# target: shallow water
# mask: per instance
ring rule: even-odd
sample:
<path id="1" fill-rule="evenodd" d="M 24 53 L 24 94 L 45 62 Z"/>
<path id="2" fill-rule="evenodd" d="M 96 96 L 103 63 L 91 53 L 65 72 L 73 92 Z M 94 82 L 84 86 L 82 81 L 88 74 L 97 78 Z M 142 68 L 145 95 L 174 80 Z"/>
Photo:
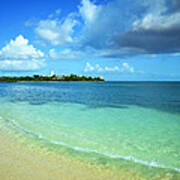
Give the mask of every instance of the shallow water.
<path id="1" fill-rule="evenodd" d="M 50 143 L 71 148 L 77 151 L 83 151 L 87 153 L 101 154 L 114 159 L 126 159 L 130 162 L 135 162 L 149 166 L 172 169 L 178 172 L 180 171 L 180 83 L 174 82 L 165 83 L 161 82 L 117 82 L 89 83 L 85 82 L 83 83 L 0 83 L 0 115 L 5 123 L 9 124 L 21 132 L 27 135 L 31 135 L 35 138 L 39 139 L 43 139 Z"/>

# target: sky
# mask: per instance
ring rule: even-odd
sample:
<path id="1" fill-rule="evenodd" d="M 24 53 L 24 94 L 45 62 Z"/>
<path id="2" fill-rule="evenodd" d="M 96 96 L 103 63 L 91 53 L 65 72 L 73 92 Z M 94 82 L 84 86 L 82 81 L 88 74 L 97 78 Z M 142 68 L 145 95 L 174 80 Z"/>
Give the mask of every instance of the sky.
<path id="1" fill-rule="evenodd" d="M 66 74 L 72 74 L 92 76 L 103 76 L 105 80 L 120 81 L 180 81 L 180 0 L 79 0 L 6 0 L 0 0 L 0 76 L 19 76 L 39 74 L 42 75 L 49 75 L 52 70 L 57 74 L 61 75 Z"/>

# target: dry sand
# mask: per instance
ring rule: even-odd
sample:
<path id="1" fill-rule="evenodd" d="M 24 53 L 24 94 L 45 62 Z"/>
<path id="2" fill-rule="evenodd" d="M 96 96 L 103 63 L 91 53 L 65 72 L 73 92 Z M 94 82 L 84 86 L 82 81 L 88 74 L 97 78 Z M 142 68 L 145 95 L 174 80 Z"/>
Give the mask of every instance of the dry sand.
<path id="1" fill-rule="evenodd" d="M 128 172 L 120 172 L 115 169 L 98 165 L 98 166 L 87 164 L 75 158 L 69 157 L 66 155 L 61 155 L 54 152 L 48 151 L 42 147 L 34 147 L 30 145 L 25 144 L 19 141 L 10 134 L 7 131 L 0 127 L 0 180 L 127 180 L 142 179 L 137 176 L 136 177 Z"/>

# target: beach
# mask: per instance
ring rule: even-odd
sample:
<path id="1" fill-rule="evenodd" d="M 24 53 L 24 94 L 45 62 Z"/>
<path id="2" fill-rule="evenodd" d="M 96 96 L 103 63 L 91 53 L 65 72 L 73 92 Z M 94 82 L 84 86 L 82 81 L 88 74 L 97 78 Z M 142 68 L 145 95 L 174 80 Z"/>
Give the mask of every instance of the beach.
<path id="1" fill-rule="evenodd" d="M 176 174 L 167 172 L 163 173 L 157 175 L 152 178 L 143 177 L 140 173 L 136 172 L 132 172 L 127 169 L 118 169 L 114 167 L 97 164 L 93 164 L 84 162 L 80 159 L 69 156 L 63 152 L 59 153 L 52 151 L 48 149 L 44 146 L 37 146 L 37 144 L 27 144 L 22 137 L 21 141 L 16 135 L 11 132 L 8 132 L 6 128 L 1 126 L 0 129 L 0 179 L 7 180 L 55 180 L 59 179 L 64 180 L 123 180 L 163 180 L 174 180 L 180 178 L 179 174 Z"/>
<path id="2" fill-rule="evenodd" d="M 36 180 L 55 180 L 59 179 L 66 180 L 152 180 L 180 180 L 179 141 L 180 131 L 179 116 L 180 118 L 178 99 L 180 91 L 176 90 L 180 87 L 180 83 L 126 83 L 116 82 L 94 83 L 81 83 L 0 83 L 0 127 L 0 179 L 6 180 L 22 180 L 27 179 Z"/>
<path id="3" fill-rule="evenodd" d="M 110 180 L 108 179 L 116 180 L 125 179 L 129 180 L 144 179 L 134 174 L 130 174 L 128 171 L 120 172 L 110 167 L 104 166 L 97 166 L 85 163 L 81 161 L 76 158 L 69 157 L 63 154 L 58 154 L 52 151 L 47 150 L 44 146 L 39 147 L 34 145 L 27 145 L 25 142 L 17 140 L 17 137 L 13 137 L 13 134 L 6 131 L 8 130 L 2 127 L 0 129 L 0 179 L 7 180 L 55 180 L 59 179 L 70 180 Z"/>

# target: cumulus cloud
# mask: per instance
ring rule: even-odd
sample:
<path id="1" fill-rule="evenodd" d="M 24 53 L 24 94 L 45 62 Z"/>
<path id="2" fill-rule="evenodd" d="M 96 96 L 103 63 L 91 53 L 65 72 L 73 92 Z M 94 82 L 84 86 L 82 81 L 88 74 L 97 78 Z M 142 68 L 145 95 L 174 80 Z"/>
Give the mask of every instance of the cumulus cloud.
<path id="1" fill-rule="evenodd" d="M 11 40 L 7 45 L 0 50 L 0 59 L 24 59 L 37 58 L 41 58 L 45 55 L 41 51 L 34 48 L 33 45 L 29 45 L 28 42 L 29 42 L 27 38 L 26 40 L 22 35 L 18 35 L 15 40 Z"/>
<path id="2" fill-rule="evenodd" d="M 157 14 L 157 15 L 152 14 L 148 14 L 142 19 L 138 20 L 133 23 L 133 30 L 136 31 L 140 30 L 142 29 L 148 31 L 146 30 L 157 31 L 162 31 L 169 30 L 171 28 L 175 28 L 180 26 L 180 13 L 173 13 L 175 14 L 167 15 L 161 15 Z"/>
<path id="3" fill-rule="evenodd" d="M 0 50 L 0 70 L 36 70 L 44 66 L 44 53 L 41 51 L 33 47 L 33 45 L 29 44 L 29 43 L 28 39 L 25 39 L 22 35 L 18 35 L 15 40 L 10 40 L 10 42 Z"/>
<path id="4" fill-rule="evenodd" d="M 123 68 L 124 71 L 128 71 L 132 73 L 134 72 L 134 68 L 127 63 L 124 63 L 122 64 Z"/>
<path id="5" fill-rule="evenodd" d="M 87 61 L 85 68 L 84 67 L 84 72 L 91 72 L 95 70 L 95 68 L 88 62 Z"/>
<path id="6" fill-rule="evenodd" d="M 144 53 L 147 54 L 166 53 L 177 52 L 180 48 L 180 12 L 176 10 L 180 7 L 180 0 L 167 1 L 169 0 L 145 0 L 138 0 L 135 4 L 135 2 L 130 5 L 124 1 L 115 0 L 103 5 L 95 5 L 96 9 L 101 8 L 100 9 L 91 23 L 93 25 L 85 26 L 83 30 L 82 46 L 90 46 L 96 49 L 109 49 L 113 52 L 116 51 L 116 57 L 120 56 L 127 53 L 123 51 L 124 49 L 128 50 L 129 54 L 140 54 Z"/>
<path id="7" fill-rule="evenodd" d="M 117 1 L 110 2 L 104 5 L 97 5 L 91 1 L 87 0 L 86 1 L 93 9 L 91 17 L 91 21 L 90 19 L 89 21 L 87 17 L 89 17 L 87 11 L 88 6 L 82 1 L 82 3 L 80 7 L 79 8 L 80 14 L 83 18 L 85 22 L 85 24 L 82 28 L 82 35 L 80 38 L 81 47 L 86 47 L 88 46 L 93 48 L 97 50 L 113 48 L 113 39 L 112 37 L 118 33 L 122 32 L 125 28 L 126 25 L 124 21 L 124 17 L 128 17 L 127 16 L 125 12 L 126 10 L 127 14 L 130 10 L 126 4 L 127 3 L 123 4 L 121 2 L 116 0 Z M 86 14 L 86 17 L 82 12 L 82 8 Z M 123 6 L 124 10 L 125 11 L 120 11 Z M 130 17 L 126 22 L 130 21 L 131 19 Z M 85 16 L 86 18 L 83 17 Z"/>
<path id="8" fill-rule="evenodd" d="M 109 3 L 106 5 L 98 5 L 93 2 L 89 0 L 82 0 L 80 5 L 78 7 L 78 12 L 71 12 L 78 15 L 69 15 L 61 19 L 56 18 L 55 20 L 51 19 L 41 20 L 35 30 L 36 33 L 42 38 L 54 45 L 59 45 L 61 46 L 67 44 L 73 45 L 73 47 L 79 47 L 84 50 L 84 48 L 90 47 L 96 49 L 100 49 L 109 48 L 112 44 L 111 39 L 112 41 L 112 36 L 121 30 L 125 28 L 122 24 L 124 21 L 123 17 L 128 15 L 124 15 L 131 9 L 128 10 L 128 6 L 124 7 L 126 12 L 120 14 L 119 11 L 124 4 L 116 0 L 116 3 Z M 63 28 L 64 24 L 68 25 L 68 28 L 64 27 Z M 78 29 L 74 34 L 75 28 Z M 79 27 L 77 28 L 77 24 Z"/>
<path id="9" fill-rule="evenodd" d="M 143 54 L 174 53 L 180 50 L 180 10 L 179 12 L 180 6 L 179 0 L 139 0 L 130 2 L 125 0 L 113 0 L 102 4 L 98 4 L 91 0 L 81 0 L 80 4 L 77 12 L 70 13 L 75 15 L 69 15 L 63 18 L 54 18 L 56 19 L 49 18 L 45 20 L 41 20 L 35 30 L 35 31 L 41 38 L 46 40 L 53 45 L 60 46 L 66 46 L 68 43 L 68 48 L 71 48 L 71 52 L 78 49 L 78 51 L 86 52 L 88 48 L 93 49 L 93 55 L 109 58 L 109 57 L 118 58 L 124 56 Z"/>
<path id="10" fill-rule="evenodd" d="M 68 17 L 63 20 L 64 19 L 57 20 L 59 19 L 51 19 L 41 20 L 35 30 L 35 31 L 42 39 L 46 40 L 52 44 L 53 45 L 64 45 L 68 43 L 73 43 L 73 38 L 72 36 L 74 31 L 74 27 L 77 23 L 77 21 L 73 18 L 70 16 L 68 16 Z"/>
<path id="11" fill-rule="evenodd" d="M 109 49 L 109 57 L 119 57 L 124 54 L 128 55 L 129 54 L 133 55 L 142 53 L 147 54 L 166 53 L 175 52 L 180 49 L 180 11 L 173 11 L 173 7 L 178 7 L 178 1 L 174 0 L 173 4 L 167 0 L 159 0 L 158 2 L 155 0 L 146 0 L 148 1 L 140 0 L 139 1 L 130 5 L 124 1 L 115 0 L 104 5 L 93 5 L 94 9 L 97 9 L 96 15 L 92 22 L 87 25 L 83 28 L 83 35 L 81 43 L 83 47 L 90 46 L 96 49 Z M 87 6 L 83 5 L 83 9 Z M 132 10 L 136 8 L 136 11 Z"/>
<path id="12" fill-rule="evenodd" d="M 90 72 L 101 73 L 111 72 L 114 73 L 112 72 L 124 73 L 122 72 L 127 73 L 135 73 L 134 67 L 131 66 L 127 63 L 126 62 L 122 63 L 121 67 L 118 66 L 110 67 L 107 66 L 103 67 L 98 64 L 97 64 L 94 66 L 93 66 L 88 62 L 86 62 L 86 67 L 85 65 L 84 72 L 86 73 Z"/>
<path id="13" fill-rule="evenodd" d="M 153 4 L 154 2 L 155 8 L 151 7 L 152 8 L 140 18 L 136 19 L 132 24 L 132 28 L 122 34 L 119 35 L 114 38 L 115 44 L 120 48 L 125 46 L 128 47 L 136 47 L 142 49 L 146 51 L 146 53 L 168 53 L 175 52 L 179 51 L 180 47 L 180 12 L 174 11 L 171 5 L 170 1 L 164 0 L 163 0 L 156 2 L 152 1 Z M 159 9 L 157 8 L 156 7 L 159 7 Z"/>
<path id="14" fill-rule="evenodd" d="M 81 3 L 81 5 L 79 7 L 79 11 L 81 15 L 85 22 L 85 24 L 89 24 L 94 22 L 98 16 L 101 9 L 101 6 L 97 6 L 94 4 L 89 0 L 82 0 Z"/>

